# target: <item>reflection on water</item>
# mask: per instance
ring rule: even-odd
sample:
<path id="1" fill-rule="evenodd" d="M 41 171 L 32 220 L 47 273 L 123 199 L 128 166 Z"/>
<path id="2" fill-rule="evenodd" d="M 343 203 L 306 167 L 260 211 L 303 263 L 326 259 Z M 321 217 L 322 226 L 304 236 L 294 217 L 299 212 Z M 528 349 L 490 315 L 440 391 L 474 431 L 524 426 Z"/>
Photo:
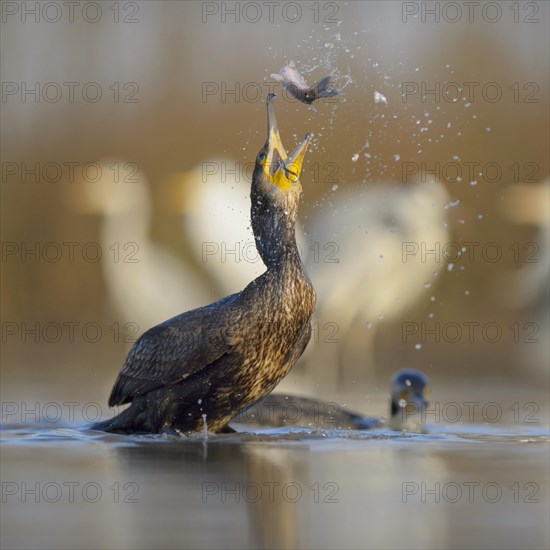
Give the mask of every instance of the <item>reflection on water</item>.
<path id="1" fill-rule="evenodd" d="M 157 436 L 122 436 L 69 427 L 13 424 L 3 426 L 2 473 L 2 548 L 449 548 L 453 547 L 532 548 L 548 547 L 548 429 L 472 425 L 457 427 L 430 426 L 430 434 L 410 434 L 388 431 L 315 430 L 296 427 L 271 429 L 247 433 L 202 436 L 174 439 Z"/>

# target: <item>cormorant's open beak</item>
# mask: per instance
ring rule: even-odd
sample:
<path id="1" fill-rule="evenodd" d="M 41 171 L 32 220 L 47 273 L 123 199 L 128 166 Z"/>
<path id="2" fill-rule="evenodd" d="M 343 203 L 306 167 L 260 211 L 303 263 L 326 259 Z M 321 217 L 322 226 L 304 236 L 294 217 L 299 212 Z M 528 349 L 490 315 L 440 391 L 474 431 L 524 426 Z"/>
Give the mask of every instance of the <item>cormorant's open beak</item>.
<path id="1" fill-rule="evenodd" d="M 268 125 L 267 148 L 267 156 L 264 168 L 265 173 L 272 183 L 276 185 L 282 190 L 289 188 L 299 180 L 306 151 L 313 135 L 310 131 L 304 138 L 288 156 L 282 143 L 275 115 L 273 104 L 277 94 L 271 93 L 267 97 Z"/>

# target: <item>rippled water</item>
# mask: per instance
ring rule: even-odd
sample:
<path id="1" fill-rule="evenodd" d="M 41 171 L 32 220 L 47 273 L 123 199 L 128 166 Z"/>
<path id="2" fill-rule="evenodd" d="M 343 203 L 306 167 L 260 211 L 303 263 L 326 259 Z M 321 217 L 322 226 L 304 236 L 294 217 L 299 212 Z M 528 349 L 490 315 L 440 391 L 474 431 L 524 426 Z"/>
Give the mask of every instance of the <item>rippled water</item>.
<path id="1" fill-rule="evenodd" d="M 323 430 L 296 427 L 246 431 L 242 433 L 177 438 L 104 434 L 71 425 L 3 424 L 2 441 L 2 548 L 547 548 L 549 503 L 549 437 L 547 428 L 492 425 L 428 426 L 429 434 L 402 433 L 381 429 L 369 431 Z"/>

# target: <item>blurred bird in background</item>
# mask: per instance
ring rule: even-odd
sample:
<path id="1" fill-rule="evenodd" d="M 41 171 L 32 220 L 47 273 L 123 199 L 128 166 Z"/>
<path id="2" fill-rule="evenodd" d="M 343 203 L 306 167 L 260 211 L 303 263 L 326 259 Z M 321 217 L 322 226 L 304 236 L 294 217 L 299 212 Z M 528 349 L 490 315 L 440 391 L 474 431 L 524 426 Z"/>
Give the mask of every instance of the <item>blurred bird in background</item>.
<path id="1" fill-rule="evenodd" d="M 112 165 L 125 166 L 125 160 L 112 158 L 100 160 L 97 164 L 101 171 L 101 177 L 95 182 L 82 180 L 75 183 L 68 198 L 69 207 L 76 213 L 100 216 L 101 267 L 110 303 L 126 321 L 138 324 L 140 333 L 153 326 L 188 309 L 192 309 L 211 299 L 211 293 L 196 272 L 167 248 L 151 238 L 152 207 L 148 180 L 140 170 L 125 178 L 116 178 Z"/>
<path id="2" fill-rule="evenodd" d="M 521 310 L 524 326 L 532 336 L 528 341 L 538 345 L 528 347 L 529 359 L 527 363 L 537 378 L 541 379 L 547 383 L 550 375 L 549 369 L 550 327 L 548 306 L 550 299 L 550 218 L 549 212 L 550 196 L 550 179 L 546 179 L 536 184 L 523 183 L 506 188 L 500 210 L 506 220 L 515 224 L 535 228 L 535 235 L 533 241 L 524 244 L 523 251 L 526 254 L 520 268 L 512 271 L 504 272 L 496 282 L 494 290 L 495 299 L 501 302 L 511 310 Z M 517 359 L 523 363 L 524 350 Z"/>
<path id="3" fill-rule="evenodd" d="M 385 183 L 368 189 L 357 187 L 339 191 L 330 198 L 317 216 L 310 216 L 307 231 L 309 242 L 318 245 L 320 253 L 317 258 L 310 257 L 307 267 L 318 295 L 315 319 L 317 333 L 310 344 L 311 348 L 305 371 L 308 385 L 321 381 L 329 388 L 337 388 L 360 374 L 374 382 L 374 367 L 373 350 L 378 322 L 397 318 L 405 311 L 415 305 L 424 295 L 443 265 L 432 255 L 406 262 L 403 255 L 406 242 L 431 250 L 437 245 L 449 240 L 445 206 L 449 200 L 449 195 L 441 182 L 416 183 L 406 186 Z"/>

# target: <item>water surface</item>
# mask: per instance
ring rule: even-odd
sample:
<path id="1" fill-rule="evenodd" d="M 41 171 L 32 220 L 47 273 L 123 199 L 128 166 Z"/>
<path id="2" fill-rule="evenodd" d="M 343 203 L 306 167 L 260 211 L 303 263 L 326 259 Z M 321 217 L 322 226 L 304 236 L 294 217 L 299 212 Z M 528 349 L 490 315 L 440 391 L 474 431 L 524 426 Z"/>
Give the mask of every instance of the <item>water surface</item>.
<path id="1" fill-rule="evenodd" d="M 429 426 L 429 434 L 401 433 L 383 429 L 369 431 L 325 430 L 298 427 L 265 429 L 234 434 L 185 437 L 131 436 L 105 434 L 72 425 L 14 424 L 3 425 L 2 466 L 2 548 L 547 548 L 549 499 L 548 486 L 549 443 L 548 428 L 486 425 Z"/>

